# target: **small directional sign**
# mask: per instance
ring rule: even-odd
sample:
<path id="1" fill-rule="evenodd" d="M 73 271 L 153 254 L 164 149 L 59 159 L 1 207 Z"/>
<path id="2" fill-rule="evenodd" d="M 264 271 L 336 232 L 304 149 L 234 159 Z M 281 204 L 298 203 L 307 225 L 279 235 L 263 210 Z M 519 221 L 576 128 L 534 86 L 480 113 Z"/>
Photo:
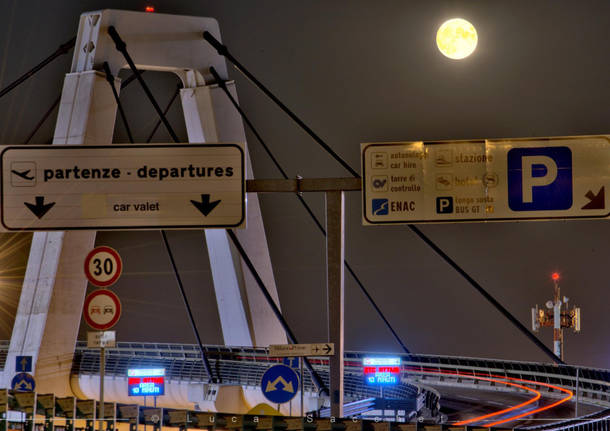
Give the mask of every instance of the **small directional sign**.
<path id="1" fill-rule="evenodd" d="M 282 360 L 283 365 L 289 366 L 289 367 L 294 369 L 299 368 L 300 364 L 300 358 L 298 357 L 284 357 Z"/>
<path id="2" fill-rule="evenodd" d="M 275 345 L 269 345 L 269 356 L 274 357 L 292 357 L 315 356 L 334 356 L 334 343 L 321 343 L 317 344 L 297 344 Z"/>
<path id="3" fill-rule="evenodd" d="M 28 373 L 32 371 L 32 356 L 16 356 L 16 369 L 15 371 L 19 373 L 20 372 Z"/>
<path id="4" fill-rule="evenodd" d="M 33 376 L 27 373 L 23 372 L 15 375 L 11 382 L 11 388 L 16 391 L 29 392 L 35 390 L 36 384 Z"/>
<path id="5" fill-rule="evenodd" d="M 290 401 L 297 393 L 299 386 L 299 379 L 297 373 L 291 368 L 285 365 L 274 365 L 265 372 L 261 380 L 261 389 L 266 398 L 273 403 L 284 403 Z"/>
<path id="6" fill-rule="evenodd" d="M 173 144 L 169 145 L 51 146 L 13 146 L 0 148 L 1 186 L 0 231 L 41 230 L 112 229 L 116 230 L 145 229 L 230 228 L 245 227 L 245 161 L 243 144 Z"/>
<path id="7" fill-rule="evenodd" d="M 116 347 L 116 331 L 109 331 L 97 332 L 87 331 L 87 348 Z"/>

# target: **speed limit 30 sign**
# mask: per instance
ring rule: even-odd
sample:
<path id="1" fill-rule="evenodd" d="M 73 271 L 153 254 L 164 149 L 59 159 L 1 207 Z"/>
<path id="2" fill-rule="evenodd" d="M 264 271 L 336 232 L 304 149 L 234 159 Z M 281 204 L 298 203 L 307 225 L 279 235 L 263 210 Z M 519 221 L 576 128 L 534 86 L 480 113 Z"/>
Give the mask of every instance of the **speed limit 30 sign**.
<path id="1" fill-rule="evenodd" d="M 122 269 L 122 261 L 117 251 L 110 247 L 105 246 L 101 246 L 93 249 L 87 256 L 84 263 L 84 268 L 85 274 L 90 283 L 98 287 L 107 287 L 115 283 L 121 275 Z"/>

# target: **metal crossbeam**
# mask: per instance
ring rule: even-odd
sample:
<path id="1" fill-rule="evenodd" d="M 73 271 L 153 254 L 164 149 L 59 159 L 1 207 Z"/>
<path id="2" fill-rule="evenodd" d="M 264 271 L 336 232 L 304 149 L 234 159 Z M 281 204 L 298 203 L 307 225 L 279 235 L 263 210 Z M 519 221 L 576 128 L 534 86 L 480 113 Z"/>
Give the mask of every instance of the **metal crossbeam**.
<path id="1" fill-rule="evenodd" d="M 347 178 L 326 178 L 268 179 L 259 179 L 247 180 L 246 185 L 246 192 L 253 192 L 262 193 L 283 192 L 297 193 L 302 192 L 322 192 L 345 191 L 361 191 L 361 178 Z"/>

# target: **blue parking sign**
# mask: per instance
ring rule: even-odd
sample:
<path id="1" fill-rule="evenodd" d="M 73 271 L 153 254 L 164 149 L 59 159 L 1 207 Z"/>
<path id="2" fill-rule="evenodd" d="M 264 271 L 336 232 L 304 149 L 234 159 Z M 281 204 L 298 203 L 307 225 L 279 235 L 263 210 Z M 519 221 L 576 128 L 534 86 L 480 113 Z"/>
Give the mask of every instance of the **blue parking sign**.
<path id="1" fill-rule="evenodd" d="M 507 154 L 508 194 L 508 201 L 510 209 L 514 211 L 535 211 L 566 210 L 571 208 L 573 201 L 572 154 L 570 147 L 559 146 L 555 147 L 512 148 Z"/>

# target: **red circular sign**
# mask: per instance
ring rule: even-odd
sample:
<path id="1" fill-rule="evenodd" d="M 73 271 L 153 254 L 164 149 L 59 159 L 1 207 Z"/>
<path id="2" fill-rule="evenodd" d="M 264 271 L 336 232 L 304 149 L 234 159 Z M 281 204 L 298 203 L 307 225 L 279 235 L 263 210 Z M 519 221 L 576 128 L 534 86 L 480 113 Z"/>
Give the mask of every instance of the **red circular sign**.
<path id="1" fill-rule="evenodd" d="M 121 304 L 117 295 L 112 291 L 104 289 L 98 289 L 89 294 L 86 298 L 83 309 L 85 320 L 90 327 L 97 330 L 106 330 L 114 326 L 119 320 L 121 313 Z"/>
<path id="2" fill-rule="evenodd" d="M 117 251 L 108 246 L 100 246 L 89 252 L 84 263 L 84 268 L 85 274 L 90 283 L 98 287 L 107 287 L 115 283 L 122 273 L 122 261 Z"/>

